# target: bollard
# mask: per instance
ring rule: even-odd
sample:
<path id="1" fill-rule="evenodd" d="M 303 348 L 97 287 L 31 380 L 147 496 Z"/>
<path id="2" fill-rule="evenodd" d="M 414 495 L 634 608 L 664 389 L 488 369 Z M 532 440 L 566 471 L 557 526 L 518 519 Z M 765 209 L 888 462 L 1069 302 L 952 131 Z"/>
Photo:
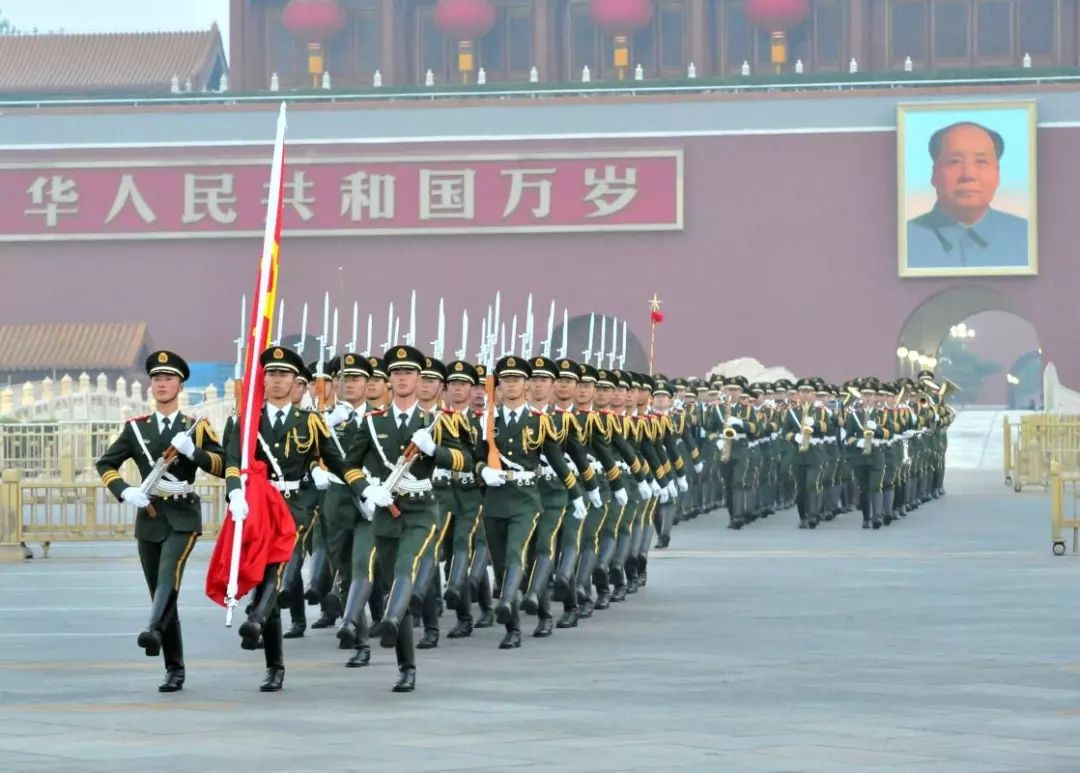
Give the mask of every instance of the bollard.
<path id="1" fill-rule="evenodd" d="M 3 471 L 0 477 L 0 561 L 19 561 L 25 559 L 25 552 L 21 545 L 22 533 L 21 470 L 8 469 Z"/>

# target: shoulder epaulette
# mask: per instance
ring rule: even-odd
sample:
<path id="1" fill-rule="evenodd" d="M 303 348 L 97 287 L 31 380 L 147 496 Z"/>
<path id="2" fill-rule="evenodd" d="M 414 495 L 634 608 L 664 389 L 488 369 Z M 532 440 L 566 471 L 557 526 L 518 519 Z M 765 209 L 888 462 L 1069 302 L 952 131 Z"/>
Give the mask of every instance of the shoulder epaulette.
<path id="1" fill-rule="evenodd" d="M 368 412 L 365 416 L 380 416 L 386 414 L 386 408 L 379 408 L 381 409 L 376 409 Z"/>
<path id="2" fill-rule="evenodd" d="M 149 420 L 151 417 L 150 413 L 145 415 L 142 415 L 134 417 L 128 419 L 128 422 L 136 422 L 145 420 Z"/>

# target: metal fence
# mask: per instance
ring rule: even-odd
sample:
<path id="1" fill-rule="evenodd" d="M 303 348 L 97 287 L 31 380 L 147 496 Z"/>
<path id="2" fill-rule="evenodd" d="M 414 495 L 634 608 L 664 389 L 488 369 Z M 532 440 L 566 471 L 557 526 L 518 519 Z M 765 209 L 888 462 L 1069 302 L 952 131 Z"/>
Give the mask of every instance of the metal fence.
<path id="1" fill-rule="evenodd" d="M 1004 420 L 1004 462 L 1005 482 L 1019 493 L 1026 486 L 1049 487 L 1051 477 L 1051 465 L 1056 462 L 1062 474 L 1080 474 L 1080 416 L 1039 413 L 1020 417 L 1019 421 Z"/>
<path id="2" fill-rule="evenodd" d="M 1080 474 L 1073 472 L 1063 472 L 1058 464 L 1054 463 L 1051 468 L 1049 484 L 1051 505 L 1051 531 L 1052 551 L 1054 555 L 1064 555 L 1066 551 L 1066 544 L 1062 537 L 1064 530 L 1072 529 L 1072 554 L 1080 553 Z"/>

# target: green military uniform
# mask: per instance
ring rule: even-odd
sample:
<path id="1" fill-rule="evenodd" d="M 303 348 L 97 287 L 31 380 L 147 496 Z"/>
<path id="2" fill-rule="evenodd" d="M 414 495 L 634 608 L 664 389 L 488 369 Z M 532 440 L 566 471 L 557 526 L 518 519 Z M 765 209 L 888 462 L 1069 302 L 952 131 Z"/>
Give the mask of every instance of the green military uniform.
<path id="1" fill-rule="evenodd" d="M 884 442 L 892 437 L 892 431 L 885 421 L 884 411 L 865 403 L 854 407 L 848 412 L 845 429 L 845 444 L 858 450 L 850 458 L 862 494 L 863 512 L 863 528 L 879 529 L 882 525 L 883 507 L 883 488 L 886 464 Z M 876 395 L 879 386 L 875 380 L 866 380 L 859 387 L 864 400 Z"/>
<path id="2" fill-rule="evenodd" d="M 298 570 L 290 570 L 290 565 L 301 561 L 303 546 L 317 503 L 317 491 L 312 480 L 312 471 L 321 465 L 340 478 L 345 472 L 343 459 L 330 437 L 330 431 L 320 415 L 289 404 L 277 407 L 268 402 L 261 410 L 254 458 L 266 464 L 270 484 L 281 492 L 296 526 L 296 541 L 292 556 L 287 564 L 270 564 L 266 566 L 263 580 L 255 591 L 247 611 L 247 619 L 239 628 L 242 648 L 252 650 L 258 648 L 260 637 L 264 646 L 267 674 L 260 689 L 269 692 L 281 689 L 285 675 L 279 598 L 286 576 L 298 577 Z M 300 356 L 285 347 L 274 346 L 261 353 L 260 362 L 264 372 L 278 371 L 307 376 L 306 369 Z M 234 514 L 241 486 L 241 467 L 243 463 L 240 433 L 235 431 L 230 435 L 227 451 L 226 487 Z"/>
<path id="3" fill-rule="evenodd" d="M 816 407 L 805 403 L 801 405 L 790 405 L 785 412 L 782 421 L 782 430 L 785 440 L 794 447 L 793 469 L 796 485 L 796 505 L 799 518 L 799 528 L 816 528 L 821 516 L 822 497 L 822 479 L 825 460 L 823 445 L 826 438 L 835 435 L 836 428 L 823 407 Z M 807 397 L 816 390 L 817 384 L 813 379 L 803 378 L 796 382 L 796 389 Z"/>
<path id="4" fill-rule="evenodd" d="M 161 692 L 174 692 L 182 689 L 185 677 L 182 637 L 177 601 L 185 566 L 202 528 L 202 504 L 192 487 L 198 469 L 219 477 L 224 474 L 224 452 L 208 423 L 194 420 L 177 412 L 168 417 L 158 413 L 126 421 L 118 437 L 96 462 L 96 470 L 113 496 L 137 506 L 134 534 L 137 541 L 140 562 L 152 601 L 150 617 L 146 629 L 138 635 L 138 642 L 148 656 L 164 655 L 167 679 L 158 687 Z M 168 457 L 173 459 L 154 491 L 143 492 L 125 482 L 118 471 L 126 460 L 133 460 L 145 481 L 159 460 Z M 188 365 L 177 355 L 166 350 L 151 353 L 146 362 L 146 370 L 152 381 L 156 375 L 175 376 L 184 382 L 189 376 Z M 179 451 L 187 446 L 188 455 Z"/>
<path id="5" fill-rule="evenodd" d="M 471 469 L 459 472 L 448 472 L 452 496 L 449 562 L 444 600 L 447 606 L 455 611 L 458 623 L 448 634 L 449 638 L 465 638 L 471 636 L 473 628 L 471 609 L 471 584 L 469 580 L 470 569 L 474 554 L 475 535 L 481 527 L 482 511 L 482 492 L 475 474 Z M 460 359 L 447 363 L 447 382 L 462 382 L 476 387 L 480 382 L 477 369 L 470 363 Z M 457 419 L 467 437 L 462 441 L 472 449 L 482 431 L 482 419 L 470 412 L 457 412 Z"/>
<path id="6" fill-rule="evenodd" d="M 499 648 L 508 649 L 519 647 L 521 642 L 517 592 L 524 579 L 528 549 L 544 509 L 537 485 L 537 472 L 541 467 L 541 456 L 545 457 L 557 477 L 565 482 L 572 498 L 582 496 L 580 486 L 565 461 L 555 424 L 548 416 L 523 404 L 515 409 L 504 407 L 496 412 L 494 446 L 498 453 L 502 471 L 494 470 L 487 465 L 489 438 L 481 438 L 476 447 L 476 473 L 482 477 L 486 485 L 484 496 L 484 525 L 496 576 L 502 578 L 500 599 L 496 607 L 496 619 L 507 628 Z M 501 358 L 494 369 L 497 379 L 515 377 L 526 379 L 532 374 L 529 360 L 510 356 Z"/>
<path id="7" fill-rule="evenodd" d="M 390 581 L 389 596 L 383 617 L 370 633 L 379 637 L 382 647 L 395 647 L 400 677 L 393 691 L 408 692 L 414 690 L 416 669 L 412 633 L 411 602 L 420 562 L 429 552 L 438 535 L 439 518 L 430 480 L 437 467 L 459 472 L 469 468 L 472 453 L 465 446 L 461 427 L 441 416 L 434 419 L 416 403 L 403 407 L 394 402 L 388 409 L 370 412 L 347 454 L 346 484 L 373 510 L 376 561 L 384 583 Z M 397 369 L 421 371 L 427 358 L 412 346 L 401 346 L 390 349 L 384 357 L 386 372 L 392 376 Z M 388 478 L 404 457 L 412 459 L 407 471 L 390 490 Z"/>

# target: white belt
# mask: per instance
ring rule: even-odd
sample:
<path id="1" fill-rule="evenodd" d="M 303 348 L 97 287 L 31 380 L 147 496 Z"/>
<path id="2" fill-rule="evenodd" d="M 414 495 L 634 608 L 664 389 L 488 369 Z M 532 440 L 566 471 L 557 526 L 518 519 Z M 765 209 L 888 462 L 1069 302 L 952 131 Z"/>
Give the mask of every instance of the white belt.
<path id="1" fill-rule="evenodd" d="M 508 481 L 516 481 L 520 483 L 526 483 L 533 482 L 536 477 L 536 473 L 529 471 L 507 470 L 509 471 L 505 471 L 505 479 Z"/>
<path id="2" fill-rule="evenodd" d="M 875 447 L 884 446 L 889 444 L 889 441 L 881 439 L 873 439 L 871 444 Z"/>
<path id="3" fill-rule="evenodd" d="M 287 481 L 273 480 L 269 483 L 275 488 L 281 492 L 290 492 L 298 490 L 301 486 L 301 481 Z"/>
<path id="4" fill-rule="evenodd" d="M 452 480 L 473 483 L 477 482 L 474 474 L 470 472 L 452 472 L 450 476 Z"/>
<path id="5" fill-rule="evenodd" d="M 603 474 L 604 472 L 602 464 L 598 461 L 589 461 L 589 467 L 597 473 Z"/>
<path id="6" fill-rule="evenodd" d="M 825 443 L 825 439 L 821 438 L 810 438 L 810 445 L 821 445 Z"/>
<path id="7" fill-rule="evenodd" d="M 191 495 L 194 491 L 194 485 L 184 482 L 160 482 L 155 488 L 152 496 L 159 498 L 176 498 Z"/>
<path id="8" fill-rule="evenodd" d="M 395 493 L 410 494 L 422 494 L 432 491 L 432 485 L 431 480 L 427 479 L 411 479 L 402 477 L 395 488 Z"/>
<path id="9" fill-rule="evenodd" d="M 748 442 L 748 447 L 750 448 L 754 448 L 760 444 L 761 440 L 752 440 Z"/>
<path id="10" fill-rule="evenodd" d="M 550 480 L 556 478 L 556 473 L 552 467 L 542 464 L 537 471 L 537 475 L 546 480 Z"/>
<path id="11" fill-rule="evenodd" d="M 451 480 L 451 471 L 442 469 L 435 469 L 431 477 L 432 482 L 447 482 Z"/>

